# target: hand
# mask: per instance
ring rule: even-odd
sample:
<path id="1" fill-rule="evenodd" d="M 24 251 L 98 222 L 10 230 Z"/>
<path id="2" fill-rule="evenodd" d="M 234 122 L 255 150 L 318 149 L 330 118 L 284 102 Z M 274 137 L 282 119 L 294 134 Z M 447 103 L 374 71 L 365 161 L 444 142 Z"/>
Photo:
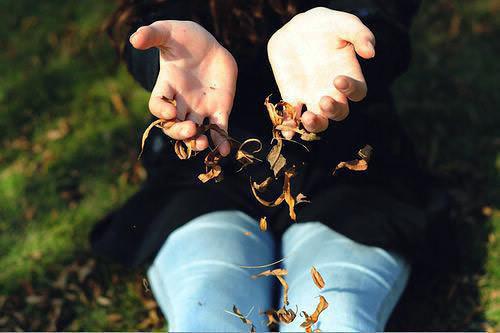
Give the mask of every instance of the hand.
<path id="1" fill-rule="evenodd" d="M 303 105 L 307 106 L 307 112 L 301 115 L 301 120 L 306 130 L 317 133 L 326 130 L 329 119 L 339 121 L 345 119 L 349 112 L 348 100 L 355 101 L 360 101 L 366 96 L 367 88 L 360 66 L 356 58 L 356 53 L 367 60 L 375 56 L 375 37 L 367 27 L 354 15 L 321 7 L 319 7 L 297 15 L 273 35 L 268 43 L 268 54 L 270 63 L 283 100 L 288 102 L 296 107 L 296 111 L 300 114 Z M 293 137 L 293 132 L 287 131 L 283 133 L 287 138 Z M 284 124 L 293 125 L 290 121 L 285 120 Z"/>
<path id="2" fill-rule="evenodd" d="M 175 140 L 186 140 L 196 135 L 196 124 L 202 124 L 205 118 L 227 132 L 228 128 L 228 120 L 232 107 L 235 93 L 237 76 L 237 65 L 233 57 L 211 34 L 198 24 L 190 21 L 179 21 L 168 20 L 155 22 L 148 26 L 140 27 L 130 38 L 131 44 L 136 48 L 142 50 L 154 47 L 160 48 L 160 72 L 149 101 L 149 108 L 152 114 L 159 118 L 169 120 L 176 119 L 177 123 L 163 132 Z M 228 155 L 230 151 L 230 143 L 215 131 L 211 131 L 211 136 L 220 153 L 224 156 Z M 196 139 L 196 150 L 200 151 L 209 147 L 208 139 L 204 134 Z M 165 100 L 163 96 L 176 101 L 176 106 Z"/>

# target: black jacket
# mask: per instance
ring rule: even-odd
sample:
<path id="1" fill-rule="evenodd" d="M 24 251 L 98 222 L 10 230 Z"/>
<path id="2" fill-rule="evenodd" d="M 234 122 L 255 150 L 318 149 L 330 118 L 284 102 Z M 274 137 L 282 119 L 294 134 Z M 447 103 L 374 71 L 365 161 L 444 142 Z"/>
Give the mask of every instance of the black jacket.
<path id="1" fill-rule="evenodd" d="M 426 201 L 425 178 L 418 166 L 412 145 L 399 122 L 389 90 L 392 83 L 408 66 L 410 57 L 408 29 L 420 1 L 381 0 L 377 1 L 302 1 L 301 11 L 320 6 L 351 12 L 359 16 L 375 35 L 377 40 L 377 57 L 368 61 L 360 60 L 369 88 L 367 99 L 359 103 L 351 103 L 351 113 L 345 121 L 332 123 L 326 132 L 321 134 L 322 140 L 311 144 L 311 153 L 305 154 L 300 147 L 288 146 L 286 152 L 291 160 L 304 165 L 292 183 L 292 191 L 305 193 L 313 201 L 298 208 L 298 222 L 319 221 L 358 242 L 397 251 L 412 259 L 422 249 L 428 222 L 424 210 Z M 216 210 L 235 209 L 241 210 L 256 218 L 267 216 L 271 230 L 278 236 L 291 224 L 286 206 L 270 209 L 260 206 L 250 193 L 248 177 L 263 179 L 265 166 L 254 167 L 241 173 L 235 173 L 237 166 L 229 160 L 224 162 L 225 178 L 220 184 L 201 184 L 196 177 L 203 169 L 203 156 L 186 161 L 179 161 L 173 152 L 171 142 L 157 130 L 150 138 L 143 158 L 149 176 L 141 191 L 130 199 L 122 208 L 112 213 L 95 227 L 91 238 L 93 249 L 99 254 L 130 266 L 141 264 L 153 258 L 171 231 L 199 215 Z M 250 137 L 257 137 L 268 143 L 272 128 L 263 107 L 263 99 L 271 93 L 278 94 L 267 58 L 266 43 L 253 48 L 252 57 L 229 48 L 240 65 L 236 97 L 230 120 L 230 134 L 240 140 Z M 159 68 L 157 50 L 137 51 L 127 44 L 124 55 L 130 72 L 144 88 L 151 90 L 156 80 Z M 189 1 L 173 0 L 161 7 L 148 8 L 134 28 L 161 19 L 191 19 Z M 374 149 L 368 172 L 359 173 L 342 171 L 335 176 L 330 174 L 339 161 L 352 160 L 364 144 L 370 144 Z M 201 24 L 210 31 L 214 30 L 210 22 L 201 20 Z M 276 25 L 269 28 L 271 34 L 282 24 L 277 18 Z M 207 1 L 194 2 L 201 5 Z M 249 123 L 248 116 L 255 120 Z"/>

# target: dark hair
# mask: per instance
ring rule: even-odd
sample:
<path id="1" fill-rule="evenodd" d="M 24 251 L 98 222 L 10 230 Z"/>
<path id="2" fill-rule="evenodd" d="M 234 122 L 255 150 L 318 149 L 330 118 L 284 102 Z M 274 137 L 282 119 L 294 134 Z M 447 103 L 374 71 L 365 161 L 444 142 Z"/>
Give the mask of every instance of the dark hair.
<path id="1" fill-rule="evenodd" d="M 212 29 L 218 40 L 227 47 L 238 50 L 244 45 L 261 43 L 269 38 L 270 21 L 277 18 L 283 23 L 287 21 L 297 13 L 297 0 L 204 0 L 205 7 L 209 8 Z M 119 6 L 107 23 L 105 28 L 112 41 L 114 47 L 121 55 L 126 35 L 137 20 L 148 15 L 149 12 L 167 4 L 170 0 L 119 0 Z M 199 14 L 199 9 L 194 0 L 182 0 L 191 10 L 192 20 L 197 21 L 196 16 L 206 16 L 206 13 Z"/>

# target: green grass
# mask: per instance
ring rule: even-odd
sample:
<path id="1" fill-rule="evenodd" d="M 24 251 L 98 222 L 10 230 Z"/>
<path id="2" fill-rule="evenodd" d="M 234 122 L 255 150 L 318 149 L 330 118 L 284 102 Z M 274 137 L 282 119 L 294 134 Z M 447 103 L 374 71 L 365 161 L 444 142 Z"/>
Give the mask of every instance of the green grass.
<path id="1" fill-rule="evenodd" d="M 132 80 L 123 67 L 116 68 L 114 52 L 100 30 L 102 23 L 114 8 L 110 2 L 96 0 L 35 2 L 24 0 L 4 0 L 0 6 L 0 74 L 0 248 L 0 328 L 31 330 L 129 330 L 161 328 L 165 321 L 155 321 L 156 310 L 150 293 L 143 287 L 144 270 L 129 272 L 117 267 L 98 262 L 85 279 L 79 280 L 91 258 L 88 242 L 88 232 L 97 220 L 122 203 L 137 189 L 144 175 L 136 160 L 139 134 L 147 122 L 147 94 Z M 455 213 L 458 239 L 462 242 L 460 270 L 447 280 L 427 289 L 419 298 L 406 297 L 392 326 L 397 329 L 483 330 L 490 328 L 500 329 L 500 161 L 498 128 L 500 124 L 500 95 L 496 90 L 500 71 L 497 56 L 500 52 L 500 43 L 495 43 L 500 19 L 498 2 L 492 0 L 426 1 L 413 29 L 414 57 L 411 69 L 395 84 L 396 102 L 424 164 L 440 177 L 457 203 Z M 54 287 L 54 282 L 71 267 L 64 287 Z M 436 309 L 426 310 L 429 303 L 436 304 Z M 49 326 L 51 317 L 57 319 L 54 326 Z"/>

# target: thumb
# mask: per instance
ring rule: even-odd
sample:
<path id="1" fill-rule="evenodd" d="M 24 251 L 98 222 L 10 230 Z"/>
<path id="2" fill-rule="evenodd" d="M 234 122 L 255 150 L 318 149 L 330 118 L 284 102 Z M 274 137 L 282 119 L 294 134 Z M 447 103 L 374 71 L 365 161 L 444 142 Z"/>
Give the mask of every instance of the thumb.
<path id="1" fill-rule="evenodd" d="M 171 29 L 170 24 L 166 21 L 158 21 L 147 26 L 143 26 L 137 29 L 137 31 L 130 36 L 130 42 L 134 48 L 142 50 L 148 49 L 152 47 L 157 47 L 163 45 L 167 43 L 170 37 L 170 33 Z"/>
<path id="2" fill-rule="evenodd" d="M 353 44 L 355 50 L 358 55 L 366 59 L 374 58 L 375 54 L 375 37 L 371 31 L 363 24 L 359 18 L 352 16 L 354 17 L 344 24 L 340 36 L 341 38 Z"/>

